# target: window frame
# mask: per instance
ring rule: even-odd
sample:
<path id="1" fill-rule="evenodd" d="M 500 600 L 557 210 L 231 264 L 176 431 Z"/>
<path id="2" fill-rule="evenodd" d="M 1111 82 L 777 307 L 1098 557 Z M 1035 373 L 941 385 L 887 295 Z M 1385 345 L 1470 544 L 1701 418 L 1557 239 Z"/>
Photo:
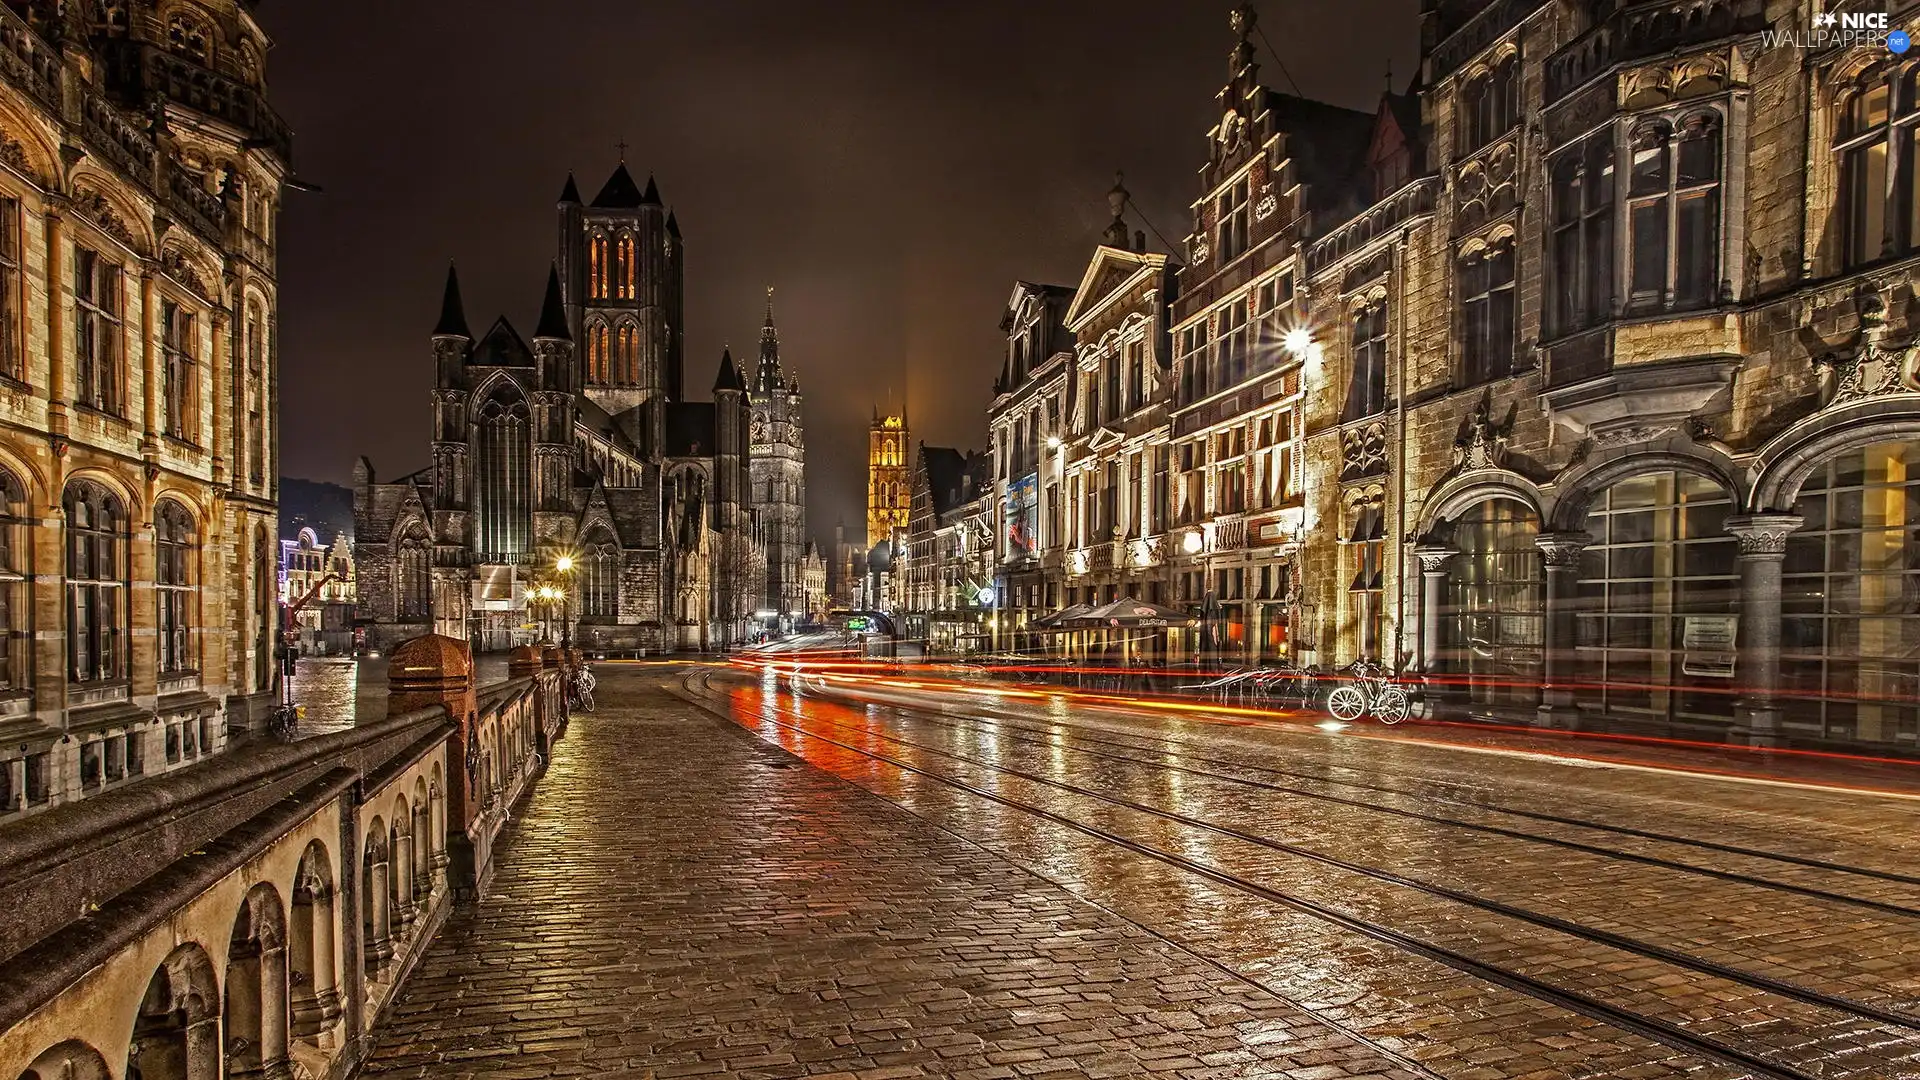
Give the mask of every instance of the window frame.
<path id="1" fill-rule="evenodd" d="M 199 589 L 197 572 L 198 532 L 193 513 L 175 499 L 160 499 L 154 515 L 156 557 L 155 561 L 156 669 L 163 675 L 188 675 L 199 670 L 197 640 Z"/>
<path id="2" fill-rule="evenodd" d="M 63 585 L 68 611 L 67 642 L 67 677 L 76 685 L 112 685 L 126 681 L 128 670 L 128 514 L 119 497 L 97 482 L 83 477 L 70 480 L 63 495 L 64 537 Z"/>
<path id="3" fill-rule="evenodd" d="M 1455 263 L 1459 284 L 1460 358 L 1457 386 L 1463 388 L 1508 377 L 1515 371 L 1515 351 L 1517 347 L 1517 309 L 1515 245 L 1512 236 L 1503 236 L 1464 255 Z"/>
<path id="4" fill-rule="evenodd" d="M 75 404 L 124 418 L 126 407 L 125 365 L 126 349 L 125 307 L 126 296 L 124 267 L 101 251 L 76 242 L 74 246 L 73 286 L 74 292 Z"/>
<path id="5" fill-rule="evenodd" d="M 200 432 L 199 401 L 199 313 L 174 298 L 163 296 L 160 302 L 163 399 L 163 433 L 169 437 L 193 445 L 198 445 Z"/>

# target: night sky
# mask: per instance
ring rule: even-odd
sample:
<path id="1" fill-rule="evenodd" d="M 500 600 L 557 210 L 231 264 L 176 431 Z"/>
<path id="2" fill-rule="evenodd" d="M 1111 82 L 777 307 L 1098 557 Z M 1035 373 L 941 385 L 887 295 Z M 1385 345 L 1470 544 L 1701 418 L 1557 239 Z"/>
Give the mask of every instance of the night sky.
<path id="1" fill-rule="evenodd" d="M 810 531 L 825 542 L 837 518 L 863 532 L 865 428 L 875 406 L 906 405 L 916 440 L 968 449 L 985 447 L 984 412 L 1004 349 L 996 325 L 1015 279 L 1076 284 L 1108 218 L 1105 196 L 1120 168 L 1138 206 L 1171 244 L 1182 239 L 1231 45 L 1227 0 L 908 0 L 885 3 L 775 0 L 332 0 L 262 4 L 262 19 L 277 42 L 268 66 L 275 103 L 296 131 L 297 175 L 325 192 L 287 194 L 280 238 L 284 474 L 344 483 L 362 453 L 389 479 L 425 466 L 428 454 L 431 331 L 448 258 L 458 262 L 475 333 L 501 312 L 530 334 L 556 240 L 554 204 L 570 167 L 589 200 L 615 165 L 622 140 L 635 175 L 652 172 L 688 243 L 688 391 L 704 398 L 723 345 L 755 355 L 767 284 L 773 285 L 784 360 L 806 393 Z M 1260 24 L 1303 94 L 1372 111 L 1388 69 L 1402 88 L 1416 63 L 1418 0 L 1265 0 Z M 1262 81 L 1292 89 L 1259 38 Z"/>

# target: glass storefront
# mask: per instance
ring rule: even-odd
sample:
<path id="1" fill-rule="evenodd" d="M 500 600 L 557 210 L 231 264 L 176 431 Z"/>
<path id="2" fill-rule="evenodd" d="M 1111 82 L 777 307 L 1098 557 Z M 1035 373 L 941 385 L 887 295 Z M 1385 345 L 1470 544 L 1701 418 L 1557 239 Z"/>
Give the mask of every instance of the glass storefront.
<path id="1" fill-rule="evenodd" d="M 1813 471 L 1794 509 L 1806 522 L 1788 541 L 1783 572 L 1781 687 L 1781 724 L 1791 734 L 1866 743 L 1920 744 L 1920 716 L 1914 701 L 1920 694 L 1920 442 L 1891 442 L 1853 450 Z"/>
<path id="2" fill-rule="evenodd" d="M 1711 480 L 1685 473 L 1663 472 L 1625 479 L 1594 497 L 1585 526 L 1593 541 L 1583 552 L 1576 621 L 1577 700 L 1582 709 L 1618 721 L 1665 731 L 1726 725 L 1733 719 L 1738 680 L 1735 661 L 1726 647 L 1739 606 L 1737 542 L 1724 528 L 1733 507 L 1728 493 Z"/>
<path id="3" fill-rule="evenodd" d="M 1542 556 L 1535 542 L 1539 532 L 1530 508 L 1514 501 L 1497 499 L 1481 503 L 1466 512 L 1455 524 L 1454 541 L 1460 552 L 1449 564 L 1450 592 L 1446 635 L 1447 671 L 1455 677 L 1465 676 L 1465 691 L 1476 708 L 1531 707 L 1537 702 L 1542 665 L 1542 642 L 1545 581 Z"/>

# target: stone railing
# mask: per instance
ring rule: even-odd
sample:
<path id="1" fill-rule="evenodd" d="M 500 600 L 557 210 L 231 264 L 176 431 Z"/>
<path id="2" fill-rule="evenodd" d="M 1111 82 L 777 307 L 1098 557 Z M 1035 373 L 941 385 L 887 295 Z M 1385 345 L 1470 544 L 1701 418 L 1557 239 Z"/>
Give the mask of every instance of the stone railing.
<path id="1" fill-rule="evenodd" d="M 363 1060 L 371 1030 L 456 902 L 484 895 L 492 874 L 493 843 L 563 729 L 565 660 L 555 651 L 517 650 L 508 681 L 476 692 L 465 643 L 428 635 L 393 651 L 389 717 L 300 742 L 253 744 L 139 785 L 71 804 L 0 830 L 0 903 L 10 915 L 0 926 L 0 1076 L 108 1076 L 133 1063 L 148 1075 L 345 1077 Z"/>
<path id="2" fill-rule="evenodd" d="M 1210 529 L 1208 550 L 1216 552 L 1240 550 L 1246 546 L 1246 520 L 1243 516 L 1235 515 L 1217 519 Z"/>
<path id="3" fill-rule="evenodd" d="M 42 42 L 25 21 L 6 6 L 0 4 L 0 70 L 23 88 L 43 106 L 56 113 L 61 111 L 60 80 L 60 62 L 56 52 Z"/>

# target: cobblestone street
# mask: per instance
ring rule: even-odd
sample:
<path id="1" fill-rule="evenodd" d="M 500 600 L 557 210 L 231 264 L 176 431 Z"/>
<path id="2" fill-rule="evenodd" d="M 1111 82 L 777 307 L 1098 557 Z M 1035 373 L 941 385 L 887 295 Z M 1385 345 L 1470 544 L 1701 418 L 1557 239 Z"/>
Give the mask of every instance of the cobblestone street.
<path id="1" fill-rule="evenodd" d="M 1105 710 L 946 697 L 896 688 L 857 699 L 825 686 L 606 666 L 599 713 L 577 718 L 501 854 L 494 894 L 436 941 L 379 1034 L 369 1073 L 412 1076 L 920 1076 L 1444 1077 L 1468 1080 L 1563 1077 L 1915 1078 L 1920 1031 L 1920 881 L 1912 877 L 1915 803 L 1891 798 L 1462 753 L 1433 747 L 1239 728 Z"/>

